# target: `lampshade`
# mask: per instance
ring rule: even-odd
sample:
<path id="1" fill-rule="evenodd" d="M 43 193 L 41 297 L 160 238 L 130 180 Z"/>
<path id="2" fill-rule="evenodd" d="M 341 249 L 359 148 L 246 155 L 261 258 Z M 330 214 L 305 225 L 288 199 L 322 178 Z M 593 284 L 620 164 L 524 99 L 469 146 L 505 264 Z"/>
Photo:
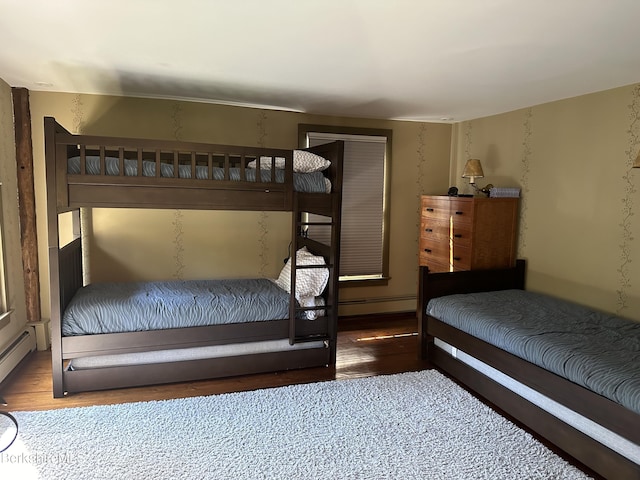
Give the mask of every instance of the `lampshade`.
<path id="1" fill-rule="evenodd" d="M 634 168 L 640 168 L 640 152 L 639 152 L 632 166 Z"/>
<path id="2" fill-rule="evenodd" d="M 478 159 L 469 159 L 466 163 L 462 174 L 462 178 L 469 178 L 471 184 L 475 183 L 475 177 L 484 177 L 484 175 L 480 160 Z"/>

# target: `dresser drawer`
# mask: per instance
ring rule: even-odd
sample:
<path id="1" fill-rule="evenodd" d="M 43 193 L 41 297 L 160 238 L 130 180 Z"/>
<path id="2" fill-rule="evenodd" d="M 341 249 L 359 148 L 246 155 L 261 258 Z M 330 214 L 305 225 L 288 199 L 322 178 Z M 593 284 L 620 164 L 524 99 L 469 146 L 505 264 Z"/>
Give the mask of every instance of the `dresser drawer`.
<path id="1" fill-rule="evenodd" d="M 427 197 L 423 197 L 421 203 L 421 216 L 423 220 L 428 221 L 435 219 L 445 220 L 448 221 L 450 208 L 450 203 L 447 199 L 443 199 Z"/>
<path id="2" fill-rule="evenodd" d="M 453 199 L 450 203 L 450 215 L 452 220 L 454 224 L 458 222 L 471 223 L 473 218 L 474 208 L 473 202 L 461 199 Z"/>
<path id="3" fill-rule="evenodd" d="M 449 264 L 449 242 L 440 242 L 421 239 L 419 243 L 420 250 L 419 255 L 420 265 L 428 266 L 433 262 L 444 264 Z"/>
<path id="4" fill-rule="evenodd" d="M 451 270 L 450 265 L 447 263 L 442 263 L 433 261 L 426 265 L 430 273 L 437 273 L 450 272 Z"/>
<path id="5" fill-rule="evenodd" d="M 447 242 L 449 240 L 450 230 L 450 225 L 448 221 L 437 218 L 427 220 L 423 219 L 421 222 L 420 231 L 420 240 Z"/>
<path id="6" fill-rule="evenodd" d="M 451 237 L 454 244 L 455 245 L 465 246 L 470 247 L 472 243 L 473 234 L 472 229 L 472 223 L 462 222 L 458 221 L 453 223 L 452 229 L 452 233 Z"/>
<path id="7" fill-rule="evenodd" d="M 458 245 L 454 244 L 452 248 L 452 263 L 454 270 L 470 270 L 472 261 L 471 252 L 471 248 L 466 246 Z"/>

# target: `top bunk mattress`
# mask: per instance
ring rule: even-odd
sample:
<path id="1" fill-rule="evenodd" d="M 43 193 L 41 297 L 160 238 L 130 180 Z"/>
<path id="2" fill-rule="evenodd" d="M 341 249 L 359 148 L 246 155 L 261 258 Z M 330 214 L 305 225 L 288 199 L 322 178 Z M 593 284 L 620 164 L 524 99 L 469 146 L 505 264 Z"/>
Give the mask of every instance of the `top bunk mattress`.
<path id="1" fill-rule="evenodd" d="M 304 193 L 331 193 L 331 181 L 320 171 L 305 173 L 293 172 L 293 185 L 294 191 Z M 212 167 L 210 177 L 208 166 L 198 165 L 195 169 L 195 179 L 220 181 L 225 180 L 225 169 L 220 167 Z M 271 169 L 244 168 L 245 182 L 256 183 L 256 172 L 260 170 L 260 181 L 265 182 L 273 182 Z M 105 163 L 104 168 L 105 174 L 109 176 L 120 176 L 120 158 L 108 156 L 104 158 Z M 86 175 L 101 175 L 101 157 L 86 155 Z M 123 175 L 130 177 L 138 176 L 138 161 L 131 159 L 123 159 L 124 171 Z M 142 177 L 156 177 L 156 161 L 144 160 L 142 164 Z M 68 159 L 67 168 L 67 174 L 81 174 L 81 158 L 77 156 Z M 174 165 L 170 163 L 160 163 L 160 178 L 174 178 Z M 191 165 L 178 165 L 178 173 L 177 178 L 187 179 L 192 178 L 192 172 Z M 241 181 L 241 173 L 240 168 L 229 168 L 229 181 Z M 275 183 L 285 183 L 285 169 L 275 168 Z"/>
<path id="2" fill-rule="evenodd" d="M 640 414 L 640 323 L 628 320 L 563 300 L 540 294 L 521 290 L 499 291 L 445 296 L 429 300 L 425 313 L 439 320 L 593 391 Z"/>
<path id="3" fill-rule="evenodd" d="M 62 335 L 67 336 L 129 332 L 200 326 L 288 319 L 290 295 L 269 279 L 255 279 L 167 281 L 151 282 L 95 283 L 81 288 L 74 296 L 65 310 L 62 320 Z"/>

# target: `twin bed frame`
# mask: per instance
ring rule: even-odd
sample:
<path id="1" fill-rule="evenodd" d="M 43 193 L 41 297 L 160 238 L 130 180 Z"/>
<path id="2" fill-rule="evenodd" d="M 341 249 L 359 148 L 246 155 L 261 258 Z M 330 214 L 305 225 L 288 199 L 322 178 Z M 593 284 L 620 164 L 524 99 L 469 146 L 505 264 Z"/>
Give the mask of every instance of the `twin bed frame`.
<path id="1" fill-rule="evenodd" d="M 332 162 L 324 174 L 331 181 L 331 193 L 298 193 L 294 188 L 292 163 L 293 151 L 273 149 L 70 134 L 51 117 L 44 120 L 48 223 L 48 251 L 50 271 L 53 389 L 53 397 L 61 397 L 70 392 L 128 387 L 318 366 L 335 366 L 336 347 L 343 142 L 339 141 L 308 149 Z M 284 320 L 145 331 L 64 337 L 61 332 L 61 321 L 66 307 L 76 292 L 83 286 L 82 247 L 79 217 L 79 208 L 109 207 L 275 211 L 292 211 L 292 279 L 289 318 Z M 287 340 L 290 345 L 312 342 L 320 343 L 324 348 L 287 349 L 266 353 L 241 353 L 233 356 L 76 370 L 68 368 L 74 358 L 239 344 L 243 345 L 271 340 Z M 301 309 L 295 299 L 295 271 L 305 267 L 296 265 L 295 251 L 305 246 L 310 251 L 325 258 L 330 275 L 324 295 L 324 315 L 312 321 L 299 318 Z M 306 212 L 326 216 L 331 227 L 331 245 L 322 244 L 304 236 Z M 275 168 L 264 174 L 249 175 L 248 162 L 265 158 L 270 162 L 285 158 L 284 181 L 276 181 Z M 74 212 L 75 240 L 60 247 L 59 213 Z M 71 157 L 80 157 L 80 173 L 68 174 Z M 90 172 L 87 159 L 91 156 L 98 159 L 100 172 Z M 143 162 L 155 163 L 154 175 L 143 174 Z M 134 174 L 126 173 L 126 162 L 138 164 Z M 115 161 L 118 172 L 108 172 L 107 160 Z M 167 165 L 173 173 L 169 178 L 160 172 Z M 223 173 L 214 180 L 213 170 Z M 204 171 L 207 178 L 195 174 Z"/>
<path id="2" fill-rule="evenodd" d="M 455 328 L 427 314 L 425 310 L 430 299 L 447 295 L 510 289 L 525 289 L 525 264 L 523 260 L 518 260 L 515 268 L 447 273 L 429 273 L 427 266 L 420 268 L 418 321 L 421 356 L 459 381 L 503 411 L 605 478 L 640 479 L 640 465 L 582 432 L 493 379 L 436 345 L 438 339 L 478 360 L 565 407 L 592 421 L 637 446 L 640 452 L 640 415 L 608 399 Z"/>

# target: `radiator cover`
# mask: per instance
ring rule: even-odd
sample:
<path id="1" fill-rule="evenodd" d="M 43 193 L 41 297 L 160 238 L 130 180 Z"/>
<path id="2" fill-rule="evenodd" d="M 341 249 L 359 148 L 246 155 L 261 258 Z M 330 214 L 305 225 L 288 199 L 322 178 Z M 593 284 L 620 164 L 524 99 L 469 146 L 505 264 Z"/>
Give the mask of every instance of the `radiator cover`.
<path id="1" fill-rule="evenodd" d="M 27 354 L 36 349 L 36 340 L 34 331 L 30 328 L 27 328 L 19 333 L 14 339 L 10 341 L 0 353 L 0 382 L 4 381 L 14 368 L 24 359 Z"/>

